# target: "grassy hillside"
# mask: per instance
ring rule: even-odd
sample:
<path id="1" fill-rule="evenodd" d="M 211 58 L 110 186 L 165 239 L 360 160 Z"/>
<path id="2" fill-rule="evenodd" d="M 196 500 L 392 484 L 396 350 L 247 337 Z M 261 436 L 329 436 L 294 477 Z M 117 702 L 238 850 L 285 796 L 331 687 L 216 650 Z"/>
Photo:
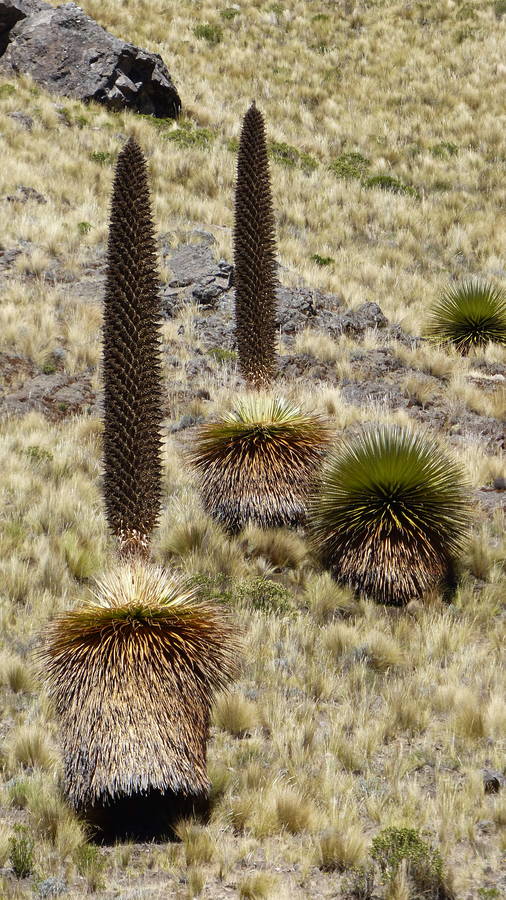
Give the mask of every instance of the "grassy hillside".
<path id="1" fill-rule="evenodd" d="M 504 473 L 505 353 L 496 345 L 464 358 L 417 342 L 430 306 L 450 280 L 477 274 L 504 285 L 506 221 L 504 106 L 506 6 L 500 2 L 379 2 L 223 4 L 134 0 L 83 0 L 82 7 L 117 35 L 162 54 L 180 93 L 185 113 L 177 125 L 47 95 L 27 78 L 0 82 L 1 138 L 0 367 L 6 396 L 38 376 L 65 375 L 67 393 L 28 412 L 1 420 L 0 607 L 0 897 L 56 896 L 59 884 L 68 897 L 141 898 L 412 898 L 435 896 L 409 886 L 402 866 L 392 879 L 376 865 L 373 885 L 366 886 L 373 839 L 388 827 L 410 828 L 442 855 L 446 880 L 459 900 L 502 897 L 506 889 L 506 787 L 485 794 L 483 770 L 504 771 L 506 734 L 504 493 L 491 487 Z M 86 594 L 90 580 L 114 562 L 100 493 L 101 423 L 99 414 L 101 286 L 113 164 L 127 134 L 136 134 L 149 159 L 156 225 L 170 249 L 197 239 L 202 229 L 214 235 L 216 256 L 231 260 L 235 153 L 242 115 L 254 97 L 267 122 L 282 282 L 338 295 L 346 308 L 373 300 L 402 332 L 372 330 L 335 339 L 310 329 L 279 341 L 281 362 L 303 357 L 315 364 L 308 374 L 279 380 L 277 391 L 329 416 L 339 433 L 370 421 L 424 426 L 464 468 L 475 493 L 475 519 L 456 597 L 450 605 L 434 594 L 399 611 L 359 601 L 323 574 L 303 533 L 251 529 L 229 539 L 201 510 L 192 476 L 181 460 L 192 430 L 170 431 L 185 415 L 209 417 L 233 405 L 239 388 L 234 355 L 214 353 L 197 325 L 202 310 L 189 302 L 163 324 L 166 388 L 164 515 L 154 543 L 156 559 L 197 576 L 202 592 L 230 603 L 245 637 L 242 674 L 232 694 L 216 705 L 209 757 L 214 803 L 210 826 L 182 825 L 182 843 L 96 849 L 58 795 L 58 728 L 32 669 L 31 654 L 48 619 Z M 33 119 L 30 132 L 7 114 L 18 110 Z M 388 190 L 367 180 L 381 174 L 395 179 Z M 161 274 L 165 285 L 173 278 L 166 255 Z M 86 398 L 74 405 L 71 387 Z"/>

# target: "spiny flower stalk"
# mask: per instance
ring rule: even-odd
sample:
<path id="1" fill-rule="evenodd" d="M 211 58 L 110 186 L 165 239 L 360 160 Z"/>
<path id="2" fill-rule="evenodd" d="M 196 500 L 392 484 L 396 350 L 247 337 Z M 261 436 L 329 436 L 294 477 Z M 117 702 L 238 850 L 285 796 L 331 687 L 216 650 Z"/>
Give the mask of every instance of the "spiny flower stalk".
<path id="1" fill-rule="evenodd" d="M 474 347 L 480 347 L 490 342 L 506 345 L 506 292 L 489 283 L 472 279 L 457 286 L 449 287 L 432 309 L 426 330 L 426 335 L 435 341 L 452 343 L 459 352 L 466 354 Z"/>
<path id="2" fill-rule="evenodd" d="M 276 337 L 276 259 L 275 230 L 264 122 L 262 115 L 253 102 L 244 117 L 239 145 L 235 201 L 234 264 L 236 336 L 241 374 L 252 388 L 268 387 L 274 377 Z"/>
<path id="3" fill-rule="evenodd" d="M 160 448 L 161 399 L 160 320 L 161 315 L 154 232 L 151 215 L 146 160 L 135 138 L 130 138 L 119 155 L 114 180 L 109 231 L 103 335 L 104 411 L 104 497 L 109 527 L 119 540 L 119 548 L 122 555 L 136 554 L 147 555 L 150 535 L 158 520 L 160 509 L 162 466 Z"/>
<path id="4" fill-rule="evenodd" d="M 231 532 L 236 532 L 251 522 L 266 528 L 287 525 L 297 525 L 305 522 L 307 502 L 316 470 L 331 436 L 330 427 L 321 417 L 304 413 L 297 407 L 283 400 L 255 393 L 241 401 L 233 412 L 226 414 L 217 422 L 201 426 L 197 431 L 193 448 L 189 454 L 190 461 L 199 474 L 200 491 L 205 509 Z"/>
<path id="5" fill-rule="evenodd" d="M 350 442 L 346 442 L 331 455 L 324 467 L 318 492 L 311 504 L 309 515 L 314 546 L 337 579 L 380 602 L 402 605 L 440 583 L 452 584 L 454 564 L 462 549 L 469 529 L 470 506 L 462 472 L 429 438 L 396 426 L 380 426 L 369 429 Z"/>
<path id="6" fill-rule="evenodd" d="M 64 791 L 74 808 L 83 814 L 133 795 L 146 795 L 149 791 L 170 792 L 178 798 L 205 798 L 210 788 L 206 772 L 206 744 L 213 693 L 224 688 L 235 674 L 239 646 L 226 613 L 213 603 L 197 599 L 194 586 L 134 559 L 99 582 L 89 602 L 57 617 L 49 626 L 40 655 L 41 671 L 60 719 L 64 759 Z M 167 800 L 167 819 L 171 811 Z"/>

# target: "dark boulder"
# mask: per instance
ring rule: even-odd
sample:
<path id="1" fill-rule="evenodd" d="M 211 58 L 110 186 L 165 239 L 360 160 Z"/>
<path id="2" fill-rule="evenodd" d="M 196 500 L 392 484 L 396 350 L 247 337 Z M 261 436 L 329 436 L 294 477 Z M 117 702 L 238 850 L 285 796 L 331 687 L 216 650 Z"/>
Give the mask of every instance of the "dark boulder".
<path id="1" fill-rule="evenodd" d="M 147 52 L 110 34 L 73 2 L 54 8 L 37 0 L 0 0 L 0 37 L 4 37 L 4 51 L 1 63 L 2 70 L 7 74 L 25 73 L 50 92 L 82 100 L 100 102 L 112 109 L 130 108 L 138 112 L 159 117 L 177 117 L 181 107 L 181 102 L 166 66 L 158 54 Z"/>

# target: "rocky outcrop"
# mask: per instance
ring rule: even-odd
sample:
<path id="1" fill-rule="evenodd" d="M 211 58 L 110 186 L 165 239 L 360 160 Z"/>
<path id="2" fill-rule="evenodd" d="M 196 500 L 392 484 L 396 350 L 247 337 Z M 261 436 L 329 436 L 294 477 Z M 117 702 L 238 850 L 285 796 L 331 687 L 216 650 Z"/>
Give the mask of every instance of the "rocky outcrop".
<path id="1" fill-rule="evenodd" d="M 51 92 L 86 101 L 94 100 L 114 109 L 128 108 L 158 117 L 176 117 L 181 109 L 181 102 L 166 66 L 159 55 L 145 51 L 110 34 L 73 3 L 54 8 L 39 0 L 0 0 L 0 40 L 1 68 L 5 74 L 27 73 L 39 84 Z"/>

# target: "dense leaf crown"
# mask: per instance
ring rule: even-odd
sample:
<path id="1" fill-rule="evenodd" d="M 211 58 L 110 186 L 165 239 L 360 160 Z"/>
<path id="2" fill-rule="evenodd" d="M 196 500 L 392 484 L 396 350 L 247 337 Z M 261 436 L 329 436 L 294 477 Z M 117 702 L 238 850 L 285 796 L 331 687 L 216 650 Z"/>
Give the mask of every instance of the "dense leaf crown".
<path id="1" fill-rule="evenodd" d="M 454 558 L 460 553 L 468 530 L 469 504 L 460 469 L 425 436 L 393 425 L 369 429 L 333 453 L 324 467 L 319 491 L 312 504 L 310 512 L 313 540 L 330 566 L 347 581 L 360 590 L 386 602 L 404 602 L 420 594 L 445 573 Z"/>
<path id="2" fill-rule="evenodd" d="M 276 259 L 275 232 L 264 121 L 262 115 L 253 102 L 244 117 L 239 146 L 236 183 L 234 240 L 236 337 L 241 371 L 247 382 L 255 387 L 268 386 L 274 376 L 276 336 Z"/>
<path id="3" fill-rule="evenodd" d="M 460 352 L 466 353 L 474 346 L 480 346 L 491 341 L 506 345 L 506 292 L 489 283 L 472 279 L 457 286 L 449 287 L 432 309 L 426 330 L 427 336 L 439 341 L 453 343 Z"/>
<path id="4" fill-rule="evenodd" d="M 160 305 L 154 233 L 151 215 L 146 163 L 141 148 L 131 137 L 119 155 L 114 180 L 109 231 L 103 334 L 104 409 L 104 496 L 109 526 L 123 547 L 145 546 L 159 516 L 161 491 L 160 421 L 161 417 Z"/>

